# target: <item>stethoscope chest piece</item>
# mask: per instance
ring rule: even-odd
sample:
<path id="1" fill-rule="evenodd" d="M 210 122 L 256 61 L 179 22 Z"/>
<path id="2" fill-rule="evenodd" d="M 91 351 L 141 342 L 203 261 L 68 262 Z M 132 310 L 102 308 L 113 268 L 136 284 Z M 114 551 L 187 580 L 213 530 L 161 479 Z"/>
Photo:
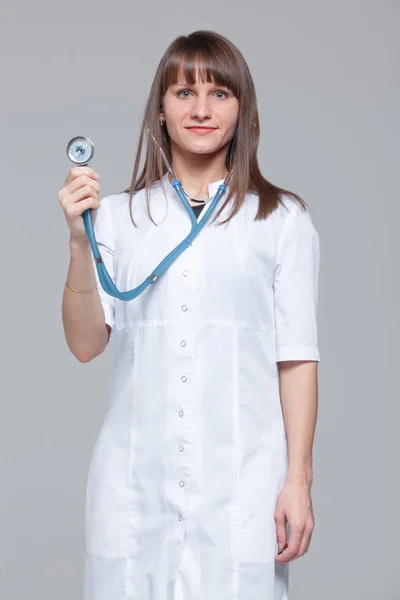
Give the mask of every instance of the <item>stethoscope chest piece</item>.
<path id="1" fill-rule="evenodd" d="M 94 145 L 89 138 L 82 136 L 78 136 L 73 138 L 68 142 L 67 149 L 67 154 L 70 160 L 75 164 L 81 166 L 87 165 L 94 155 Z"/>

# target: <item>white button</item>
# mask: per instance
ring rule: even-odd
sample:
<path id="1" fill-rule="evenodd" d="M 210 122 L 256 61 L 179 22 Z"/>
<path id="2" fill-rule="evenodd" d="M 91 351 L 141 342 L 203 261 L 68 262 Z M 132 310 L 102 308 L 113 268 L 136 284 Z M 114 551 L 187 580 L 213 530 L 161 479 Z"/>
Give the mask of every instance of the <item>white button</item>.
<path id="1" fill-rule="evenodd" d="M 182 305 L 182 311 L 187 311 L 188 309 L 189 308 L 185 305 Z"/>
<path id="2" fill-rule="evenodd" d="M 179 450 L 181 453 L 184 449 L 184 448 L 181 444 L 181 446 L 179 446 Z"/>
<path id="3" fill-rule="evenodd" d="M 179 414 L 180 417 L 182 417 L 184 413 L 183 412 L 181 409 L 178 414 Z"/>
<path id="4" fill-rule="evenodd" d="M 187 381 L 187 377 L 186 376 L 182 376 L 181 379 L 182 382 L 186 382 Z"/>
<path id="5" fill-rule="evenodd" d="M 192 247 L 192 243 L 190 243 L 188 247 Z"/>
<path id="6" fill-rule="evenodd" d="M 180 481 L 179 483 L 180 487 L 183 487 L 185 485 L 184 481 Z"/>
<path id="7" fill-rule="evenodd" d="M 184 270 L 182 274 L 182 275 L 186 277 L 188 274 L 188 270 Z"/>
<path id="8" fill-rule="evenodd" d="M 186 346 L 186 341 L 184 340 L 181 341 L 181 346 L 184 347 Z"/>
<path id="9" fill-rule="evenodd" d="M 181 521 L 182 521 L 182 516 L 180 513 L 178 516 L 178 520 Z"/>

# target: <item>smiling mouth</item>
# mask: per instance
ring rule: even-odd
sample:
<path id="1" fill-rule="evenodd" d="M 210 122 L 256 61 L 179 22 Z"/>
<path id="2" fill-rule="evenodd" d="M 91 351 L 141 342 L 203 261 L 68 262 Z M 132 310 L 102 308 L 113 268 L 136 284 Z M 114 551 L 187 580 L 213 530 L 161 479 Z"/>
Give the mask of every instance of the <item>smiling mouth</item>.
<path id="1" fill-rule="evenodd" d="M 191 131 L 198 133 L 209 133 L 216 130 L 216 128 L 200 126 L 193 126 L 191 127 L 187 127 L 188 130 Z"/>

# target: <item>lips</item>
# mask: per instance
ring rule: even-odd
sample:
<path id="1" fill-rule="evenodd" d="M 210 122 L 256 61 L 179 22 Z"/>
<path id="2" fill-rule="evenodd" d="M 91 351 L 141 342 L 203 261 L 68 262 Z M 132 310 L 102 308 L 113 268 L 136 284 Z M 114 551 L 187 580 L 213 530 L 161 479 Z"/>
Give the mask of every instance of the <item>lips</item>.
<path id="1" fill-rule="evenodd" d="M 209 133 L 216 130 L 217 129 L 212 127 L 198 126 L 193 126 L 191 127 L 187 127 L 188 130 L 197 133 Z"/>

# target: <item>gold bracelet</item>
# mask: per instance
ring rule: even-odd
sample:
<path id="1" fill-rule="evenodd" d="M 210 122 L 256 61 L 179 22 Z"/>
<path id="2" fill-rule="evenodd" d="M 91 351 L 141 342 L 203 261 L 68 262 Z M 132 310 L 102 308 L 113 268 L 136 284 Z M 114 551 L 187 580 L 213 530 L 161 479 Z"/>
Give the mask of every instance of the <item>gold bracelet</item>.
<path id="1" fill-rule="evenodd" d="M 97 289 L 97 282 L 96 285 L 91 289 L 86 291 L 78 290 L 72 287 L 67 283 L 66 284 L 66 285 L 71 291 L 82 294 L 88 294 L 92 292 L 96 289 Z"/>

